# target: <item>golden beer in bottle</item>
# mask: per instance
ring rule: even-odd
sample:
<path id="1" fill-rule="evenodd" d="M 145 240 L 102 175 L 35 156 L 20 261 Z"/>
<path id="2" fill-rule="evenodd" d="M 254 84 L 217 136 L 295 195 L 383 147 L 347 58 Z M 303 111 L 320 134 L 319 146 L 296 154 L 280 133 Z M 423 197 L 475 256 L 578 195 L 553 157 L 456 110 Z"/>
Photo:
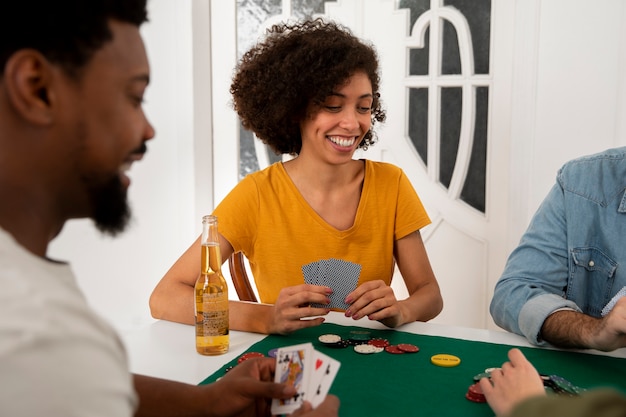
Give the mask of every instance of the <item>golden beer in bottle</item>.
<path id="1" fill-rule="evenodd" d="M 221 256 L 217 220 L 216 216 L 207 215 L 203 217 L 203 230 L 201 240 L 201 266 L 200 275 L 195 285 L 196 351 L 204 355 L 219 355 L 227 352 L 229 347 L 229 327 L 228 288 L 227 283 L 221 271 Z"/>

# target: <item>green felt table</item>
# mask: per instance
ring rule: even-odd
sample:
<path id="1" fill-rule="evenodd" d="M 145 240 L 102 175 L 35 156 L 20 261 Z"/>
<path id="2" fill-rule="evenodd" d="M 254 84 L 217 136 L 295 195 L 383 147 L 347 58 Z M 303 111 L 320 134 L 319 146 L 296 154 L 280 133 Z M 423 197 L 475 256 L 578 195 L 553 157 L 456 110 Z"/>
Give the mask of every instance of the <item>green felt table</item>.
<path id="1" fill-rule="evenodd" d="M 408 343 L 416 345 L 420 348 L 419 353 L 393 354 L 385 352 L 366 355 L 357 353 L 350 347 L 343 349 L 329 348 L 317 341 L 321 334 L 338 334 L 347 339 L 351 331 L 364 329 L 325 323 L 318 327 L 300 330 L 288 336 L 270 335 L 246 350 L 267 354 L 273 348 L 311 342 L 316 349 L 340 361 L 341 366 L 330 391 L 341 399 L 340 416 L 373 416 L 377 417 L 414 416 L 494 416 L 487 404 L 471 402 L 464 397 L 475 375 L 490 367 L 499 367 L 507 358 L 507 352 L 512 346 L 408 333 L 396 330 L 381 330 L 365 329 L 371 332 L 371 336 L 388 339 L 391 344 Z M 521 347 L 523 352 L 542 374 L 557 374 L 583 388 L 611 387 L 626 394 L 626 359 L 568 351 Z M 433 355 L 442 353 L 454 354 L 462 360 L 457 367 L 446 368 L 433 365 L 429 360 Z M 225 369 L 238 363 L 235 358 L 200 384 L 213 382 L 225 373 Z"/>

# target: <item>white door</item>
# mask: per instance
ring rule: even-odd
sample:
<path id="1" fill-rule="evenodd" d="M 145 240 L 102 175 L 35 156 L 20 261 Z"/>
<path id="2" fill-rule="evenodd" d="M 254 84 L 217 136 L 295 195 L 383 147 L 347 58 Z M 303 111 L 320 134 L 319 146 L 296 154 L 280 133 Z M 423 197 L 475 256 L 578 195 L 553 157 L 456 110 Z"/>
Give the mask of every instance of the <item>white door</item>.
<path id="1" fill-rule="evenodd" d="M 249 46 L 248 41 L 270 24 L 294 16 L 323 14 L 349 27 L 358 36 L 373 43 L 379 53 L 382 79 L 381 90 L 383 104 L 387 110 L 387 121 L 378 129 L 379 143 L 356 157 L 392 162 L 404 169 L 419 194 L 433 222 L 423 233 L 430 259 L 443 292 L 444 310 L 434 322 L 484 328 L 489 325 L 488 305 L 492 285 L 500 274 L 507 255 L 506 239 L 508 190 L 511 64 L 513 3 L 507 0 L 466 2 L 450 0 L 347 0 L 332 2 L 250 1 L 240 0 L 236 2 L 212 1 L 213 75 L 214 106 L 215 201 L 221 200 L 248 168 L 240 168 L 240 160 L 247 157 L 238 146 L 239 125 L 235 115 L 228 107 L 228 88 L 237 57 L 234 46 L 241 52 Z M 400 298 L 406 294 L 406 289 L 398 275 L 391 284 Z M 269 162 L 261 146 L 256 145 L 259 169 Z"/>

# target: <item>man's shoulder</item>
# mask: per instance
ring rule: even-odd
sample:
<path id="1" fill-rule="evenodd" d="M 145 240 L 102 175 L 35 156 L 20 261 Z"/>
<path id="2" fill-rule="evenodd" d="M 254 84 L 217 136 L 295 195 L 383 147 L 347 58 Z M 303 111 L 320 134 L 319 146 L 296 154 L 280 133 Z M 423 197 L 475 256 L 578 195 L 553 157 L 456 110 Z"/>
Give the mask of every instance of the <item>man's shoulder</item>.
<path id="1" fill-rule="evenodd" d="M 626 147 L 607 149 L 602 152 L 580 157 L 567 162 L 559 171 L 557 178 L 564 191 L 569 192 L 603 203 L 623 192 L 626 185 Z"/>

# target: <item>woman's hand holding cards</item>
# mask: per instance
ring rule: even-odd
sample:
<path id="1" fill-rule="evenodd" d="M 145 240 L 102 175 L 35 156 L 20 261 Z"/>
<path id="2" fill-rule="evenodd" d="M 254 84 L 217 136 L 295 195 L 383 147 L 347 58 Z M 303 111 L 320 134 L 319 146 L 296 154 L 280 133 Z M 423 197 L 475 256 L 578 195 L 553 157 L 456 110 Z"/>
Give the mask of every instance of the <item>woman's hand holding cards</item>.
<path id="1" fill-rule="evenodd" d="M 324 320 L 323 316 L 329 313 L 329 308 L 313 306 L 312 305 L 327 305 L 330 301 L 328 297 L 332 292 L 331 288 L 324 286 L 305 284 L 300 285 L 283 288 L 280 292 L 276 301 L 273 307 L 271 323 L 269 327 L 269 333 L 274 334 L 288 334 L 300 329 L 316 326 L 322 324 Z"/>
<path id="2" fill-rule="evenodd" d="M 346 301 L 350 306 L 345 313 L 346 317 L 351 317 L 356 320 L 367 316 L 371 320 L 379 321 L 389 327 L 393 328 L 405 323 L 404 320 L 400 303 L 396 298 L 392 288 L 384 283 L 381 279 L 364 283 L 359 286 L 346 297 Z"/>

